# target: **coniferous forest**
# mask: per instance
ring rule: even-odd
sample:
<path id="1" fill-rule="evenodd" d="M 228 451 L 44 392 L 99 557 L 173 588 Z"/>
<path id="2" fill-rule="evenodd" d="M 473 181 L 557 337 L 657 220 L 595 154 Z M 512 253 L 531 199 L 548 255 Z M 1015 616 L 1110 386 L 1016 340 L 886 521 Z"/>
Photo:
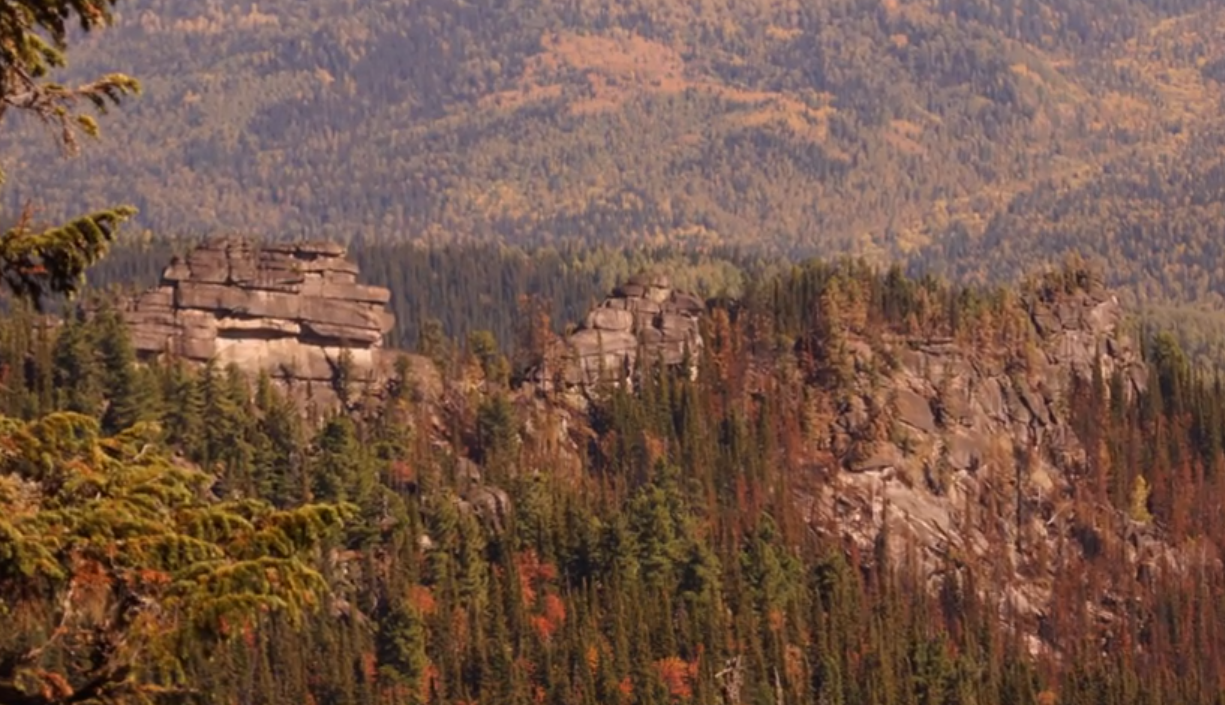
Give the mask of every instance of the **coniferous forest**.
<path id="1" fill-rule="evenodd" d="M 125 321 L 123 293 L 153 283 L 183 240 L 139 236 L 113 248 L 134 207 L 102 204 L 59 221 L 30 206 L 4 211 L 0 261 L 0 705 L 286 704 L 759 705 L 1223 704 L 1225 696 L 1225 384 L 1186 335 L 1114 318 L 1106 282 L 1136 284 L 1076 257 L 1003 286 L 962 282 L 1014 269 L 1032 239 L 1004 247 L 1007 231 L 1029 232 L 1020 206 L 976 232 L 940 239 L 950 252 L 989 252 L 978 273 L 944 263 L 956 280 L 859 259 L 789 261 L 759 249 L 645 236 L 624 247 L 590 237 L 524 249 L 494 244 L 352 242 L 363 280 L 388 287 L 398 325 L 386 342 L 399 351 L 393 375 L 364 386 L 337 372 L 332 407 L 305 404 L 268 375 L 174 358 L 140 359 Z M 1105 86 L 1179 85 L 1181 61 L 1216 76 L 1208 44 L 1183 56 L 1168 35 L 1205 3 L 1158 1 L 1000 3 L 955 1 L 916 5 L 836 2 L 809 9 L 722 3 L 691 19 L 680 6 L 509 4 L 494 14 L 516 19 L 515 34 L 493 32 L 471 7 L 429 2 L 409 38 L 422 54 L 446 54 L 449 73 L 386 57 L 388 37 L 370 37 L 362 21 L 328 28 L 346 40 L 312 81 L 397 88 L 409 113 L 445 120 L 452 102 L 497 87 L 506 101 L 555 98 L 545 82 L 506 83 L 505 76 L 567 69 L 528 61 L 545 28 L 634 31 L 748 90 L 808 83 L 840 93 L 826 148 L 788 152 L 812 179 L 839 179 L 880 145 L 876 127 L 912 133 L 898 106 L 973 127 L 979 159 L 941 183 L 899 185 L 915 201 L 950 193 L 974 172 L 1033 167 L 1020 156 L 989 158 L 992 135 L 1012 144 L 1051 127 L 1060 97 L 1025 82 L 1038 80 L 994 50 L 1020 42 L 1076 61 Z M 0 0 L 0 114 L 50 128 L 50 142 L 71 155 L 107 129 L 103 114 L 165 87 L 116 72 L 56 83 L 72 44 L 95 52 L 114 35 L 186 33 L 202 52 L 230 39 L 229 24 L 279 33 L 285 26 L 253 4 L 240 16 L 215 3 L 194 19 L 148 1 L 111 36 L 116 0 Z M 700 351 L 686 348 L 681 364 L 649 363 L 583 388 L 546 378 L 574 325 L 629 275 L 662 271 L 704 299 Z M 457 194 L 454 165 L 425 149 L 433 178 L 341 203 L 463 226 L 501 208 L 507 228 L 524 218 L 508 190 L 432 205 L 425 193 Z M 539 228 L 630 228 L 625 212 L 660 213 L 624 192 L 615 203 L 559 206 Z M 887 30 L 895 64 L 935 82 L 925 109 L 853 44 Z M 634 111 L 699 111 L 704 101 L 758 101 L 700 81 L 661 103 L 631 101 Z M 193 166 L 219 162 L 220 147 L 255 155 L 257 133 L 231 127 L 187 148 Z M 751 159 L 762 140 L 731 131 L 703 161 L 742 157 L 763 171 L 741 172 L 740 193 L 779 165 Z M 1059 202 L 1066 234 L 1085 226 L 1098 185 L 1066 194 L 1034 191 L 1025 203 Z M 700 212 L 720 197 L 692 184 L 669 217 L 684 228 L 730 216 Z M 1171 72 L 1155 78 L 1096 54 L 1133 39 Z M 800 225 L 836 222 L 875 199 L 851 180 L 821 196 L 859 191 L 864 201 L 808 212 Z M 253 59 L 267 77 L 314 46 L 289 39 Z M 1095 149 L 1099 114 L 1069 113 L 1068 149 Z M 249 87 L 222 69 L 213 76 L 234 111 L 255 111 Z M 807 107 L 743 119 L 806 133 L 790 113 L 827 115 L 816 93 Z M 1181 130 L 1176 120 L 1109 130 L 1123 142 Z M 246 117 L 284 125 L 287 143 L 299 127 L 292 109 L 267 105 Z M 1003 419 L 998 437 L 973 437 L 964 421 L 978 413 Z M 459 124 L 432 135 L 439 145 L 490 139 Z M 191 91 L 177 98 L 189 125 L 214 104 Z M 358 102 L 328 102 L 342 125 L 363 124 Z M 307 27 L 327 16 L 305 2 L 283 21 Z M 617 87 L 597 82 L 583 101 L 622 103 Z M 957 402 L 959 377 L 996 380 Z M 768 38 L 780 53 L 753 64 L 723 50 L 755 55 Z M 34 188 L 56 201 L 72 183 L 54 178 Z M 546 40 L 560 56 L 574 51 L 575 35 Z M 245 165 L 240 180 L 295 161 Z M 559 187 L 566 179 L 546 160 L 538 177 Z M 1186 287 L 1215 281 L 1200 259 Z M 271 197 L 295 205 L 314 199 L 311 189 Z M 760 192 L 763 213 L 789 199 Z M 1188 126 L 1200 104 L 1181 93 Z M 645 69 L 634 80 L 681 80 Z M 632 134 L 692 147 L 691 139 Z M 493 150 L 483 160 L 514 174 Z M 148 209 L 152 189 L 129 199 Z"/>
<path id="2" fill-rule="evenodd" d="M 1225 395 L 1218 380 L 1197 374 L 1168 335 L 1154 336 L 1145 352 L 1151 385 L 1133 400 L 1105 392 L 1119 380 L 1090 380 L 1074 395 L 1076 432 L 1098 449 L 1078 473 L 1067 507 L 1100 535 L 1078 549 L 1074 574 L 1060 576 L 1035 650 L 1023 625 L 998 612 L 977 584 L 995 577 L 952 556 L 946 573 L 924 576 L 884 534 L 865 552 L 802 517 L 794 493 L 821 447 L 812 418 L 839 398 L 846 373 L 838 342 L 854 336 L 939 335 L 983 345 L 1024 346 L 1009 322 L 1020 304 L 1005 291 L 962 289 L 857 265 L 810 262 L 764 280 L 747 279 L 742 296 L 715 304 L 697 376 L 644 368 L 633 387 L 600 389 L 585 410 L 516 378 L 508 361 L 538 354 L 511 340 L 502 353 L 442 337 L 421 344 L 440 366 L 438 380 L 394 379 L 381 401 L 308 418 L 265 377 L 252 381 L 232 370 L 137 364 L 115 312 L 100 302 L 52 327 L 43 315 L 17 307 L 0 328 L 3 369 L 3 631 L 0 636 L 0 692 L 6 703 L 113 702 L 321 703 L 490 702 L 829 703 L 1218 703 L 1222 694 L 1221 567 Z M 1157 531 L 1180 560 L 1134 580 L 1116 533 L 1129 525 Z M 1106 621 L 1087 597 L 1127 584 Z"/>

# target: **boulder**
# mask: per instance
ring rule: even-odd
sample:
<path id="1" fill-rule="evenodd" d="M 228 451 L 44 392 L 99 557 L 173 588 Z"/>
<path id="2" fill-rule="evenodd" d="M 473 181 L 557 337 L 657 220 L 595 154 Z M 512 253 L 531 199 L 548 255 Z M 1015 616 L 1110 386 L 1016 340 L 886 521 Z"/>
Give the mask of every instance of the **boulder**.
<path id="1" fill-rule="evenodd" d="M 1063 328 L 1057 316 L 1048 309 L 1042 308 L 1034 311 L 1031 316 L 1033 322 L 1040 335 L 1049 337 Z"/>
<path id="2" fill-rule="evenodd" d="M 672 293 L 670 289 L 658 286 L 652 286 L 647 289 L 646 298 L 656 303 L 661 304 L 669 299 Z"/>
<path id="3" fill-rule="evenodd" d="M 579 357 L 589 357 L 604 354 L 627 354 L 636 351 L 638 344 L 638 338 L 631 333 L 624 331 L 605 331 L 597 329 L 586 329 L 573 334 L 569 340 L 570 344 Z"/>
<path id="4" fill-rule="evenodd" d="M 348 346 L 355 344 L 361 344 L 372 345 L 380 341 L 382 334 L 380 330 L 366 326 L 348 326 L 317 321 L 304 320 L 302 326 L 313 338 L 326 344 Z"/>
<path id="5" fill-rule="evenodd" d="M 645 298 L 635 298 L 623 300 L 622 307 L 632 312 L 646 314 L 652 316 L 661 313 L 663 309 L 659 303 Z"/>
<path id="6" fill-rule="evenodd" d="M 293 320 L 270 318 L 222 318 L 217 321 L 217 333 L 234 337 L 239 337 L 243 334 L 253 337 L 257 334 L 263 334 L 278 337 L 292 337 L 301 334 L 301 325 Z M 240 336 L 234 336 L 236 332 Z"/>
<path id="7" fill-rule="evenodd" d="M 1008 407 L 1006 406 L 1004 389 L 999 380 L 992 377 L 983 380 L 973 391 L 974 403 L 989 420 L 1003 422 L 1008 420 Z"/>

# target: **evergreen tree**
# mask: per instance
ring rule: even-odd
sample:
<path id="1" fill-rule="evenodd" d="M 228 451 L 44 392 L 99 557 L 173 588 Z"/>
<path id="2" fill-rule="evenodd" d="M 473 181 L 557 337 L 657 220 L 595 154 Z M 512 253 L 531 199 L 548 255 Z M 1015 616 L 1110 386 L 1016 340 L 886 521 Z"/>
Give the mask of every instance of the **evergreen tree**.
<path id="1" fill-rule="evenodd" d="M 305 475 L 302 448 L 305 442 L 300 418 L 293 404 L 276 390 L 267 374 L 258 377 L 255 404 L 258 420 L 253 430 L 254 464 L 260 496 L 280 507 L 292 506 L 306 501 L 309 488 Z"/>
<path id="2" fill-rule="evenodd" d="M 506 463 L 511 461 L 518 444 L 518 430 L 514 410 L 506 396 L 499 393 L 484 401 L 477 411 L 476 428 L 477 455 L 486 466 L 493 467 L 500 463 Z"/>
<path id="3" fill-rule="evenodd" d="M 54 384 L 59 396 L 56 404 L 60 409 L 92 416 L 100 413 L 103 407 L 104 377 L 100 362 L 98 346 L 90 326 L 85 324 L 79 311 L 73 310 L 57 335 L 54 348 Z"/>
<path id="4" fill-rule="evenodd" d="M 363 456 L 353 423 L 345 414 L 335 414 L 327 420 L 314 439 L 310 461 L 312 496 L 319 500 L 360 502 L 369 496 L 373 479 L 363 466 Z"/>
<path id="5" fill-rule="evenodd" d="M 191 372 L 181 360 L 173 360 L 162 371 L 162 396 L 166 403 L 161 421 L 169 444 L 173 447 L 182 449 L 186 456 L 198 462 L 203 460 L 207 451 L 205 444 L 205 400 L 204 389 L 197 375 Z M 203 373 L 211 376 L 214 372 L 209 368 Z"/>
<path id="6" fill-rule="evenodd" d="M 8 450 L 0 463 L 0 614 L 22 630 L 0 633 L 0 701 L 17 705 L 55 705 L 76 702 L 140 702 L 181 684 L 186 646 L 233 638 L 266 611 L 282 611 L 294 618 L 318 603 L 327 583 L 305 560 L 342 518 L 336 507 L 310 506 L 288 514 L 258 501 L 230 504 L 204 500 L 211 477 L 169 463 L 158 447 L 154 428 L 138 426 L 110 439 L 102 436 L 95 420 L 66 412 L 25 424 L 0 417 L 0 439 Z"/>
<path id="7" fill-rule="evenodd" d="M 0 8 L 0 104 L 0 121 L 13 109 L 54 125 L 64 149 L 76 149 L 78 131 L 92 136 L 97 134 L 97 120 L 75 108 L 83 100 L 100 112 L 140 89 L 137 81 L 122 74 L 110 74 L 74 88 L 47 79 L 50 71 L 64 67 L 70 25 L 76 24 L 86 33 L 111 24 L 113 0 L 2 0 Z M 60 227 L 45 229 L 35 227 L 30 210 L 23 212 L 12 227 L 0 233 L 0 280 L 15 297 L 40 307 L 47 296 L 75 294 L 85 270 L 99 260 L 106 251 L 118 225 L 136 212 L 125 206 L 88 214 Z M 0 170 L 0 184 L 5 176 Z"/>
<path id="8" fill-rule="evenodd" d="M 150 381 L 137 367 L 135 351 L 122 318 L 112 307 L 106 305 L 97 315 L 97 346 L 107 393 L 108 404 L 102 420 L 104 428 L 114 432 L 151 418 L 156 414 L 155 393 Z"/>

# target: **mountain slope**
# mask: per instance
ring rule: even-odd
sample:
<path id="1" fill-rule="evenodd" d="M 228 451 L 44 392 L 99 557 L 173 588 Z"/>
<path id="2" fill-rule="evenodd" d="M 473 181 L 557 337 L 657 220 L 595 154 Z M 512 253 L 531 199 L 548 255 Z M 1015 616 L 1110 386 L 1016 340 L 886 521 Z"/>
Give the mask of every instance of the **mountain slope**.
<path id="1" fill-rule="evenodd" d="M 357 3 L 338 0 L 192 3 L 136 0 L 123 4 L 121 25 L 76 53 L 76 71 L 125 70 L 145 79 L 146 95 L 111 123 L 105 140 L 77 162 L 55 166 L 31 126 L 7 136 L 8 203 L 35 201 L 51 215 L 88 203 L 135 200 L 147 225 L 160 231 L 201 233 L 224 229 L 351 238 L 502 239 L 519 242 L 584 240 L 749 245 L 780 251 L 842 251 L 907 257 L 971 274 L 1009 274 L 1092 234 L 1144 223 L 1153 202 L 1183 212 L 1183 181 L 1199 176 L 1194 165 L 1166 155 L 1203 153 L 1222 94 L 1225 12 L 1208 1 L 971 0 L 657 3 L 532 0 L 474 6 L 451 0 Z M 1185 235 L 1176 227 L 1140 235 L 1135 249 L 1094 248 L 1132 280 L 1144 247 L 1168 250 Z M 1050 222 L 1054 201 L 1108 195 L 1109 213 L 1090 212 L 1073 223 Z M 1160 294 L 1194 299 L 1222 284 L 1207 274 L 1201 288 L 1162 284 Z M 1154 163 L 1164 163 L 1173 188 L 1150 183 Z M 1193 252 L 1189 266 L 1208 273 L 1207 253 Z M 1140 181 L 1141 195 L 1116 187 L 1119 180 Z"/>

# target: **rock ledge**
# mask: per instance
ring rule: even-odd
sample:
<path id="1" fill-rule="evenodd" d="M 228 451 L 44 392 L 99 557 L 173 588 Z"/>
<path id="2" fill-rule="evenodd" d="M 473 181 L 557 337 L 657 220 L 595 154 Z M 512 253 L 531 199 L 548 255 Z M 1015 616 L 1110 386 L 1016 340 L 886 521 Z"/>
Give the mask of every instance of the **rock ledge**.
<path id="1" fill-rule="evenodd" d="M 394 316 L 385 308 L 391 296 L 386 288 L 357 284 L 358 267 L 346 258 L 343 246 L 326 242 L 285 243 L 258 245 L 244 238 L 224 237 L 207 241 L 183 259 L 175 258 L 163 273 L 160 285 L 130 300 L 124 312 L 137 353 L 144 359 L 171 356 L 197 362 L 213 361 L 222 367 L 232 364 L 249 373 L 268 372 L 281 380 L 326 383 L 333 382 L 342 359 L 347 355 L 352 376 L 372 378 L 388 363 L 382 349 L 383 337 L 394 325 Z"/>

